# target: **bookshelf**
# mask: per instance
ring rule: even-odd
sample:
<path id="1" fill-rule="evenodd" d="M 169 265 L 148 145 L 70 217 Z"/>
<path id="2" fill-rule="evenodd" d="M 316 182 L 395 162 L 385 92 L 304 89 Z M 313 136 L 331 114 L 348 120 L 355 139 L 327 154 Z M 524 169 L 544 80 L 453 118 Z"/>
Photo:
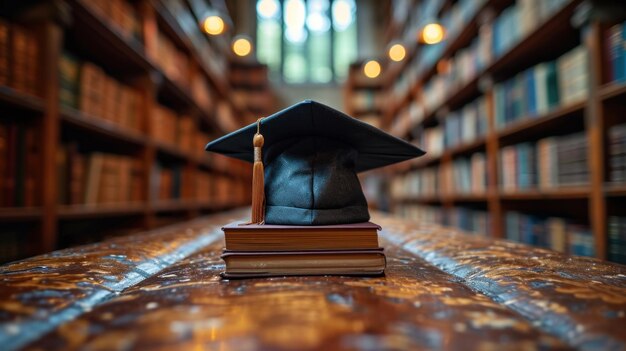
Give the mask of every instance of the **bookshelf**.
<path id="1" fill-rule="evenodd" d="M 256 112 L 238 104 L 233 98 L 228 73 L 229 51 L 222 49 L 227 38 L 208 39 L 194 23 L 199 23 L 201 14 L 197 2 L 155 0 L 96 2 L 77 0 L 34 2 L 26 6 L 14 4 L 0 7 L 0 39 L 7 35 L 0 45 L 20 45 L 12 36 L 22 30 L 37 44 L 38 52 L 31 53 L 39 69 L 36 76 L 29 76 L 23 68 L 15 73 L 13 57 L 0 55 L 0 154 L 5 157 L 12 147 L 23 148 L 26 161 L 21 164 L 14 155 L 10 166 L 0 166 L 0 245 L 6 245 L 0 261 L 12 260 L 110 236 L 127 234 L 189 219 L 204 214 L 248 204 L 250 168 L 242 162 L 206 154 L 202 148 L 211 139 L 234 129 L 252 119 Z M 38 142 L 15 142 L 21 134 Z M 0 52 L 16 54 L 7 47 L 0 48 Z M 35 77 L 37 85 L 22 86 Z M 16 171 L 29 175 L 22 182 Z M 175 133 L 163 129 L 168 122 Z M 96 87 L 93 80 L 106 82 Z M 91 79 L 91 86 L 79 79 Z M 169 54 L 172 61 L 163 61 Z"/>
<path id="2" fill-rule="evenodd" d="M 571 253 L 591 255 L 604 259 L 623 260 L 624 244 L 619 222 L 626 213 L 622 206 L 626 192 L 623 181 L 612 181 L 611 167 L 621 167 L 621 139 L 609 137 L 614 127 L 624 124 L 626 88 L 624 82 L 612 76 L 609 49 L 611 34 L 625 19 L 595 16 L 602 9 L 580 7 L 582 1 L 570 0 L 548 2 L 511 0 L 457 1 L 409 1 L 412 10 L 394 14 L 386 32 L 386 40 L 410 42 L 407 58 L 401 62 L 385 62 L 383 90 L 388 102 L 383 111 L 383 127 L 395 135 L 415 143 L 430 152 L 425 157 L 395 166 L 391 171 L 393 211 L 411 218 L 459 226 L 463 229 L 500 238 L 520 239 L 517 226 L 536 226 L 547 232 L 526 241 L 532 244 L 548 246 L 553 228 L 571 228 Z M 553 83 L 561 92 L 557 102 L 538 108 L 538 101 L 515 100 L 517 96 L 536 98 L 539 94 L 516 90 L 518 86 L 536 88 L 542 74 L 551 69 L 557 71 L 556 78 L 570 81 Z M 417 45 L 413 38 L 417 29 L 431 18 L 438 18 L 448 30 L 444 42 L 431 46 Z M 472 156 L 484 154 L 484 161 L 479 159 L 476 167 L 486 179 L 485 187 L 475 191 L 458 191 L 474 173 Z M 587 148 L 573 151 L 565 146 L 553 144 L 578 134 Z M 509 178 L 520 163 L 523 181 L 510 189 L 503 188 L 505 172 Z M 546 154 L 558 149 L 580 158 L 575 165 L 564 162 L 567 157 L 553 157 L 552 162 Z M 483 118 L 486 127 L 482 133 L 473 130 L 466 134 L 463 127 Z M 542 174 L 558 173 L 559 168 L 563 174 L 551 176 L 560 181 L 554 184 L 540 179 Z M 470 107 L 482 99 L 485 106 L 474 113 Z M 502 32 L 498 47 L 495 43 L 498 29 Z M 562 73 L 569 70 L 577 72 L 575 76 Z M 583 77 L 581 82 L 571 81 L 572 77 Z M 565 90 L 578 84 L 578 90 Z M 524 155 L 536 157 L 527 162 Z M 446 126 L 456 134 L 447 134 Z M 459 165 L 471 170 L 458 170 Z M 504 45 L 503 34 L 509 42 Z"/>

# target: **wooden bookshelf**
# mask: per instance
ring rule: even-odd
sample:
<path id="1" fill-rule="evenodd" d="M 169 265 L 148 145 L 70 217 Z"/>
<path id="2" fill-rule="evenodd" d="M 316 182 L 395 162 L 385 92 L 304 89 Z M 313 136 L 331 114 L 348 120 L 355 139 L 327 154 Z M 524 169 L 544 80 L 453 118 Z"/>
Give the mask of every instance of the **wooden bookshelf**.
<path id="1" fill-rule="evenodd" d="M 121 221 L 120 231 L 127 232 L 129 222 L 138 230 L 150 229 L 163 224 L 186 220 L 198 215 L 245 205 L 248 201 L 242 196 L 217 198 L 216 183 L 211 184 L 212 200 L 196 198 L 195 190 L 197 179 L 200 175 L 227 179 L 230 190 L 221 195 L 246 194 L 250 184 L 250 170 L 237 161 L 216 164 L 209 155 L 203 156 L 193 149 L 155 139 L 151 133 L 154 105 L 163 105 L 192 119 L 195 129 L 202 131 L 204 143 L 225 133 L 218 118 L 233 118 L 228 125 L 241 126 L 253 113 L 232 99 L 227 70 L 215 70 L 216 62 L 206 63 L 208 51 L 227 67 L 231 58 L 228 52 L 217 50 L 210 40 L 226 40 L 206 37 L 200 30 L 179 22 L 193 20 L 199 24 L 202 15 L 185 1 L 179 0 L 171 2 L 144 0 L 126 2 L 136 14 L 139 37 L 130 37 L 92 2 L 81 0 L 69 0 L 56 2 L 40 2 L 20 9 L 21 13 L 3 13 L 3 21 L 32 30 L 41 44 L 38 58 L 41 62 L 40 94 L 32 95 L 9 86 L 0 85 L 0 123 L 7 117 L 20 121 L 27 117 L 28 126 L 41 132 L 40 172 L 38 176 L 36 206 L 22 207 L 0 207 L 0 223 L 23 223 L 34 229 L 28 251 L 12 259 L 50 251 L 59 247 L 59 237 L 64 236 L 64 243 L 69 242 L 62 228 L 74 222 L 112 220 L 107 222 L 111 233 L 116 232 L 117 218 L 132 218 L 131 222 Z M 82 153 L 103 152 L 131 158 L 141 165 L 141 201 L 83 204 L 66 204 L 60 202 L 58 154 L 69 144 L 78 144 Z M 136 91 L 140 100 L 138 116 L 142 119 L 137 130 L 98 116 L 91 115 L 78 108 L 67 106 L 59 101 L 60 81 L 59 64 L 63 52 L 68 52 L 85 62 L 90 62 L 104 70 L 107 76 Z M 200 105 L 190 86 L 184 86 L 169 76 L 149 55 L 147 46 L 155 43 L 158 35 L 168 38 L 188 59 L 190 80 L 200 77 L 206 80 L 211 104 Z M 179 169 L 181 178 L 177 198 L 161 200 L 155 196 L 153 170 L 157 164 Z M 227 116 L 219 116 L 218 105 L 225 105 L 232 113 Z"/>
<path id="2" fill-rule="evenodd" d="M 465 21 L 434 49 L 414 42 L 407 47 L 408 56 L 401 62 L 384 62 L 383 91 L 391 102 L 383 110 L 383 126 L 399 137 L 411 141 L 417 131 L 443 125 L 450 111 L 457 111 L 480 96 L 486 99 L 487 134 L 446 149 L 439 155 L 426 155 L 419 159 L 391 168 L 392 179 L 402 179 L 408 174 L 425 168 L 451 166 L 455 160 L 479 152 L 485 154 L 487 186 L 484 194 L 471 194 L 405 195 L 392 200 L 397 211 L 404 211 L 405 204 L 432 205 L 447 210 L 463 207 L 487 211 L 491 219 L 489 230 L 494 237 L 505 237 L 505 211 L 529 211 L 533 214 L 549 216 L 570 213 L 566 219 L 587 224 L 593 234 L 596 257 L 607 259 L 607 223 L 609 214 L 624 213 L 617 207 L 626 193 L 626 185 L 609 183 L 607 171 L 609 161 L 607 128 L 625 123 L 626 107 L 623 99 L 626 94 L 626 84 L 607 81 L 606 30 L 612 23 L 602 23 L 591 17 L 584 20 L 579 8 L 582 1 L 570 0 L 541 21 L 498 56 L 492 56 L 491 61 L 476 71 L 475 75 L 444 91 L 442 100 L 429 109 L 425 108 L 425 88 L 432 79 L 441 75 L 436 63 L 453 59 L 460 51 L 469 47 L 485 23 L 490 24 L 516 1 L 485 0 L 474 3 L 473 12 L 465 14 Z M 589 64 L 589 86 L 587 98 L 560 104 L 539 115 L 523 117 L 505 125 L 497 125 L 495 114 L 495 85 L 513 78 L 518 74 L 543 62 L 555 60 L 579 45 L 587 49 Z M 534 142 L 543 138 L 583 132 L 588 144 L 587 155 L 589 182 L 582 185 L 567 185 L 546 189 L 537 187 L 523 190 L 506 191 L 501 188 L 500 153 L 503 147 L 526 142 Z M 422 13 L 421 2 L 411 2 L 406 16 L 391 21 L 386 33 L 388 43 L 402 41 L 409 27 L 419 28 L 419 22 L 411 18 L 413 13 Z M 398 123 L 405 128 L 394 128 L 412 103 L 422 108 L 423 112 L 418 119 L 411 117 L 411 123 Z M 439 7 L 438 16 L 445 15 L 454 4 L 443 0 L 433 2 Z M 625 19 L 615 19 L 615 23 L 621 23 Z"/>

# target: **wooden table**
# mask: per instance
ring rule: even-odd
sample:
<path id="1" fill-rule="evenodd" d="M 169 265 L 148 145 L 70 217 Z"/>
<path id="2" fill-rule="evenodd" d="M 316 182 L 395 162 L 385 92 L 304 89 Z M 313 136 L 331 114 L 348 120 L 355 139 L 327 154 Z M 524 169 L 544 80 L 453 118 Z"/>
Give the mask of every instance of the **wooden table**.
<path id="1" fill-rule="evenodd" d="M 572 257 L 519 244 L 470 236 L 438 226 L 423 226 L 375 214 L 373 220 L 384 227 L 380 238 L 388 256 L 387 276 L 374 278 L 338 277 L 297 277 L 222 281 L 219 276 L 224 264 L 219 257 L 223 242 L 220 229 L 222 225 L 245 216 L 246 212 L 234 211 L 143 234 L 55 252 L 0 267 L 0 349 L 61 350 L 119 350 L 138 349 L 161 350 L 301 350 L 506 349 L 626 349 L 626 267 L 588 258 Z"/>

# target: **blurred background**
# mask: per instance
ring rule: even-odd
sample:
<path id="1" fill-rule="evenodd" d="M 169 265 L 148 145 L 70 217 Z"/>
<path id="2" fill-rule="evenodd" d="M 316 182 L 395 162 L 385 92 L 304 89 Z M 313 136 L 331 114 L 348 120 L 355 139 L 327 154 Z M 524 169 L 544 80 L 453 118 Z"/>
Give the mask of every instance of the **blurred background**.
<path id="1" fill-rule="evenodd" d="M 314 99 L 415 144 L 428 152 L 423 158 L 360 175 L 371 208 L 425 224 L 438 224 L 458 228 L 477 235 L 507 239 L 572 253 L 626 263 L 626 5 L 622 0 L 275 0 L 27 0 L 0 2 L 0 262 L 186 221 L 199 216 L 249 205 L 251 176 L 250 165 L 203 152 L 206 142 L 304 99 Z"/>

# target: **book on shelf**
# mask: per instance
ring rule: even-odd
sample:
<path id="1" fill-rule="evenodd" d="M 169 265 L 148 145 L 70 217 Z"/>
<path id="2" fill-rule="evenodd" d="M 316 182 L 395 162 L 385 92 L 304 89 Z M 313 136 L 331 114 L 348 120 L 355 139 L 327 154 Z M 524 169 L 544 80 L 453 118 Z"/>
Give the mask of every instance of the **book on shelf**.
<path id="1" fill-rule="evenodd" d="M 190 64 L 191 60 L 188 54 L 172 42 L 160 29 L 155 37 L 156 39 L 154 43 L 150 42 L 146 42 L 146 52 L 149 58 L 154 61 L 170 80 L 174 82 L 180 87 L 184 89 L 190 86 Z"/>
<path id="2" fill-rule="evenodd" d="M 62 105 L 79 110 L 88 116 L 93 117 L 136 131 L 140 131 L 144 128 L 141 116 L 141 96 L 136 89 L 120 82 L 110 76 L 100 67 L 88 61 L 82 61 L 68 52 L 62 52 L 59 63 L 59 100 Z"/>
<path id="3" fill-rule="evenodd" d="M 135 9 L 131 2 L 124 0 L 99 0 L 95 1 L 90 1 L 82 2 L 85 4 L 92 10 L 102 17 L 107 24 L 121 35 L 126 40 L 134 40 L 141 41 L 142 39 L 139 18 Z"/>
<path id="4" fill-rule="evenodd" d="M 11 23 L 4 20 L 0 19 L 0 85 L 8 86 L 21 92 L 36 96 L 40 95 L 40 86 L 39 79 L 40 67 L 39 63 L 40 49 L 40 44 L 36 32 L 30 28 L 16 23 Z"/>
<path id="5" fill-rule="evenodd" d="M 608 161 L 609 165 L 609 181 L 615 183 L 626 183 L 626 124 L 609 127 L 608 134 L 608 151 L 609 157 Z"/>
<path id="6" fill-rule="evenodd" d="M 176 145 L 177 139 L 177 131 L 178 117 L 176 113 L 171 109 L 161 105 L 154 105 L 151 115 L 150 132 L 151 137 L 160 142 L 171 145 Z"/>
<path id="7" fill-rule="evenodd" d="M 608 219 L 608 247 L 607 251 L 608 255 L 608 260 L 626 265 L 626 217 L 622 216 L 610 216 Z"/>
<path id="8" fill-rule="evenodd" d="M 589 76 L 587 49 L 581 45 L 568 52 L 555 61 L 544 62 L 518 74 L 514 77 L 494 86 L 494 106 L 497 128 L 502 128 L 513 122 L 527 118 L 533 118 L 542 116 L 559 106 L 565 106 L 582 101 L 588 96 Z"/>
<path id="9" fill-rule="evenodd" d="M 193 98 L 198 105 L 203 110 L 208 113 L 211 109 L 213 105 L 213 100 L 214 100 L 210 86 L 206 77 L 202 74 L 193 74 L 191 80 L 191 94 Z"/>
<path id="10" fill-rule="evenodd" d="M 595 256 L 595 247 L 594 238 L 589 227 L 586 225 L 573 223 L 564 218 L 556 217 L 545 217 L 510 211 L 505 213 L 505 231 L 507 239 L 527 244 L 549 248 L 553 250 L 574 255 L 591 256 Z"/>
<path id="11" fill-rule="evenodd" d="M 539 188 L 544 190 L 561 186 L 579 186 L 588 184 L 589 178 L 589 172 L 587 158 L 587 138 L 583 132 L 564 136 L 544 138 L 536 142 L 527 142 L 503 147 L 500 151 L 500 183 L 503 191 L 515 191 Z"/>
<path id="12" fill-rule="evenodd" d="M 164 165 L 158 162 L 154 166 L 152 171 L 151 180 L 150 180 L 152 199 L 163 201 L 168 200 L 181 199 L 182 189 L 181 190 L 182 167 L 179 165 Z"/>
<path id="13" fill-rule="evenodd" d="M 622 83 L 626 82 L 626 22 L 614 24 L 606 31 L 605 38 L 606 47 L 605 52 L 608 74 L 607 80 Z"/>
<path id="14" fill-rule="evenodd" d="M 83 153 L 77 143 L 68 143 L 59 149 L 56 157 L 58 180 L 58 203 L 62 205 L 101 204 L 132 202 L 140 202 L 143 198 L 142 194 L 143 174 L 141 160 L 128 156 L 99 152 Z"/>
<path id="15" fill-rule="evenodd" d="M 40 183 L 39 169 L 41 160 L 40 135 L 39 129 L 20 121 L 9 120 L 0 122 L 0 206 L 9 207 L 31 207 L 39 205 Z"/>

